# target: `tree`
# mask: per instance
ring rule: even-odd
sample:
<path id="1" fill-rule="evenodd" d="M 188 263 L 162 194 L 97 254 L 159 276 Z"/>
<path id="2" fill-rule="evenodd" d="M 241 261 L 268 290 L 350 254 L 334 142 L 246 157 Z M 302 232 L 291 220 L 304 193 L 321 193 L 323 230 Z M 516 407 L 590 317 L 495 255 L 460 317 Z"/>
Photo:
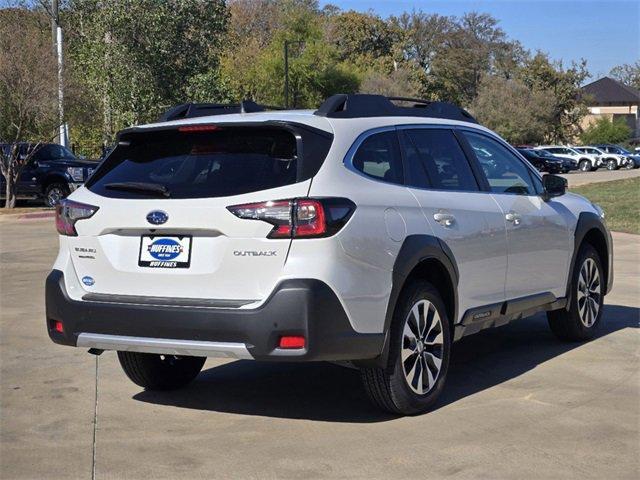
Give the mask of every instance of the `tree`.
<path id="1" fill-rule="evenodd" d="M 622 120 L 613 121 L 605 117 L 601 117 L 591 124 L 587 128 L 580 136 L 581 141 L 587 145 L 591 144 L 610 143 L 616 144 L 621 143 L 629 139 L 632 132 L 628 125 Z"/>
<path id="2" fill-rule="evenodd" d="M 614 67 L 610 72 L 610 76 L 624 84 L 635 88 L 640 90 L 640 60 L 639 60 L 632 64 L 625 64 Z"/>
<path id="3" fill-rule="evenodd" d="M 102 125 L 105 141 L 111 141 L 116 130 L 128 125 L 155 120 L 168 107 L 189 101 L 194 97 L 215 101 L 228 98 L 224 83 L 207 84 L 207 80 L 217 81 L 218 57 L 224 38 L 227 19 L 227 12 L 224 0 L 139 0 L 135 2 L 124 0 L 70 0 L 63 19 L 67 26 L 70 58 L 75 74 L 81 76 L 90 94 L 99 101 L 102 107 Z"/>
<path id="4" fill-rule="evenodd" d="M 546 54 L 540 52 L 526 61 L 516 76 L 533 91 L 549 92 L 554 96 L 555 100 L 553 119 L 545 132 L 545 139 L 550 142 L 557 143 L 566 143 L 580 133 L 580 121 L 588 112 L 587 108 L 580 96 L 581 86 L 589 75 L 586 66 L 585 59 L 578 63 L 572 63 L 571 67 L 565 69 L 561 62 L 551 62 Z"/>
<path id="5" fill-rule="evenodd" d="M 0 172 L 5 180 L 5 208 L 14 208 L 16 199 L 15 192 L 16 183 L 24 167 L 30 160 L 43 140 L 52 140 L 58 126 L 57 112 L 56 77 L 57 66 L 51 48 L 49 32 L 41 28 L 42 23 L 38 13 L 19 9 L 6 9 L 0 11 L 0 142 L 9 143 L 8 149 L 0 149 Z M 35 142 L 27 151 L 20 151 L 19 142 Z"/>
<path id="6" fill-rule="evenodd" d="M 360 86 L 360 93 L 378 94 L 387 96 L 408 97 L 419 97 L 420 93 L 420 84 L 416 82 L 414 73 L 405 68 L 400 68 L 389 73 L 378 71 L 370 71 L 365 74 Z"/>
<path id="7" fill-rule="evenodd" d="M 339 54 L 335 46 L 327 42 L 324 33 L 325 19 L 318 10 L 317 2 L 300 0 L 275 1 L 276 8 L 266 14 L 274 16 L 267 24 L 274 26 L 268 35 L 261 35 L 256 39 L 240 36 L 226 49 L 221 62 L 222 75 L 228 82 L 236 97 L 250 98 L 263 103 L 274 105 L 284 105 L 284 41 L 297 42 L 291 45 L 289 55 L 289 71 L 290 103 L 293 108 L 308 107 L 316 107 L 325 98 L 333 93 L 358 91 L 359 79 L 352 66 L 340 62 Z M 239 3 L 249 8 L 253 2 L 245 1 Z M 230 24 L 234 26 L 240 24 L 232 17 Z M 243 18 L 249 17 L 245 12 Z"/>
<path id="8" fill-rule="evenodd" d="M 549 92 L 532 90 L 519 80 L 502 78 L 497 76 L 486 75 L 481 81 L 478 94 L 471 106 L 471 111 L 480 122 L 498 133 L 512 144 L 520 144 L 539 143 L 543 141 L 544 135 L 553 119 L 555 98 Z"/>

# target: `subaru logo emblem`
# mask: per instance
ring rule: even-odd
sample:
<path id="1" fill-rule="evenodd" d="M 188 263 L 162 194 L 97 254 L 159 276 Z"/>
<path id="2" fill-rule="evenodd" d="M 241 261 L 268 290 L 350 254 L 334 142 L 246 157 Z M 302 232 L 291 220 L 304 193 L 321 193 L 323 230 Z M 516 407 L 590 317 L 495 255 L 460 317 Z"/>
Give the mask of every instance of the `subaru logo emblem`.
<path id="1" fill-rule="evenodd" d="M 167 222 L 169 217 L 167 213 L 162 211 L 157 210 L 149 213 L 146 218 L 148 222 L 154 225 L 159 225 L 163 224 Z"/>

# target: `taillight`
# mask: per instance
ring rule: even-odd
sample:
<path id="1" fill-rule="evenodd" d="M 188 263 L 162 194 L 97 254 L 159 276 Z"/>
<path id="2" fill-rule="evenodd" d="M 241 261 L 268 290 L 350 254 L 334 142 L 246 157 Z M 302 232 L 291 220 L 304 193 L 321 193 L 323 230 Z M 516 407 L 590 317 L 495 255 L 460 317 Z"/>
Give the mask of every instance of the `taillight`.
<path id="1" fill-rule="evenodd" d="M 339 231 L 346 223 L 355 210 L 355 204 L 348 199 L 340 198 L 323 198 L 319 199 L 307 198 L 272 201 L 238 205 L 227 207 L 230 212 L 240 218 L 265 221 L 275 226 L 266 238 L 314 238 L 331 236 Z"/>
<path id="2" fill-rule="evenodd" d="M 81 203 L 65 199 L 60 201 L 56 208 L 56 227 L 59 234 L 69 236 L 77 236 L 77 232 L 75 228 L 75 223 L 79 220 L 90 218 L 97 211 L 99 207 Z"/>

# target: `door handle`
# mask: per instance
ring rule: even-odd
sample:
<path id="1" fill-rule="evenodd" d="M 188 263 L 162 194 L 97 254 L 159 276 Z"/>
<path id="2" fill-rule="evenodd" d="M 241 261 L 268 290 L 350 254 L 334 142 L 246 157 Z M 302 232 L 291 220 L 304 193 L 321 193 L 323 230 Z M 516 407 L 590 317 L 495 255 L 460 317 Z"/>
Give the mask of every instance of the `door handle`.
<path id="1" fill-rule="evenodd" d="M 515 225 L 519 225 L 521 222 L 521 215 L 515 212 L 512 211 L 505 214 L 505 219 L 509 222 L 513 223 Z"/>
<path id="2" fill-rule="evenodd" d="M 455 216 L 451 214 L 438 212 L 433 215 L 434 220 L 442 225 L 446 227 L 450 227 L 454 224 L 455 220 Z"/>

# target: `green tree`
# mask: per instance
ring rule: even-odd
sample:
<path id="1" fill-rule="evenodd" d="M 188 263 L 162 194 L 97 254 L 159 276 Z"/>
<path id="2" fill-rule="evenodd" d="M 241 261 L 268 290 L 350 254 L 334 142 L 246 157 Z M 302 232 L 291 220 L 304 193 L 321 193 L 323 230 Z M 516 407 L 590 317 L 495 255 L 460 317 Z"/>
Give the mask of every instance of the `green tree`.
<path id="1" fill-rule="evenodd" d="M 333 93 L 358 91 L 359 79 L 352 66 L 340 62 L 339 53 L 334 45 L 327 42 L 324 32 L 326 17 L 318 11 L 317 2 L 288 0 L 276 2 L 276 8 L 268 13 L 274 17 L 267 22 L 269 31 L 255 38 L 238 35 L 233 43 L 226 50 L 221 63 L 223 76 L 231 87 L 236 96 L 251 98 L 263 103 L 275 105 L 284 105 L 284 41 L 292 41 L 289 54 L 289 75 L 290 107 L 317 107 L 322 100 Z M 241 19 L 251 18 L 245 11 L 232 10 L 231 28 L 245 24 L 234 17 L 239 14 Z M 240 5 L 252 8 L 252 2 L 244 1 Z"/>
<path id="2" fill-rule="evenodd" d="M 70 0 L 63 19 L 67 26 L 70 58 L 73 70 L 82 80 L 88 91 L 102 106 L 102 128 L 105 140 L 110 141 L 115 131 L 125 126 L 155 120 L 167 107 L 196 98 L 215 101 L 228 96 L 223 83 L 206 84 L 207 79 L 215 80 L 218 67 L 218 57 L 224 38 L 227 16 L 225 0 L 138 0 L 134 2 L 123 0 Z"/>
<path id="3" fill-rule="evenodd" d="M 624 142 L 630 138 L 632 132 L 628 125 L 623 120 L 613 121 L 605 117 L 601 117 L 591 124 L 585 130 L 580 136 L 580 140 L 587 145 L 591 144 L 608 143 L 618 144 Z"/>
<path id="4" fill-rule="evenodd" d="M 478 94 L 471 106 L 471 111 L 482 124 L 497 132 L 512 144 L 520 144 L 539 143 L 544 140 L 544 133 L 553 119 L 555 98 L 550 93 L 542 91 L 534 91 L 518 80 L 486 75 L 481 81 Z"/>
<path id="5" fill-rule="evenodd" d="M 555 99 L 553 119 L 544 133 L 547 141 L 557 143 L 567 142 L 576 137 L 580 130 L 580 121 L 588 112 L 583 100 L 580 98 L 581 86 L 589 75 L 584 60 L 578 63 L 574 63 L 568 68 L 564 68 L 561 62 L 551 62 L 546 54 L 539 52 L 536 55 L 527 60 L 517 74 L 518 78 L 533 91 L 547 92 L 553 95 Z"/>
<path id="6" fill-rule="evenodd" d="M 640 90 L 640 60 L 639 60 L 632 64 L 625 64 L 614 67 L 610 72 L 610 76 L 624 84 L 635 88 Z"/>

